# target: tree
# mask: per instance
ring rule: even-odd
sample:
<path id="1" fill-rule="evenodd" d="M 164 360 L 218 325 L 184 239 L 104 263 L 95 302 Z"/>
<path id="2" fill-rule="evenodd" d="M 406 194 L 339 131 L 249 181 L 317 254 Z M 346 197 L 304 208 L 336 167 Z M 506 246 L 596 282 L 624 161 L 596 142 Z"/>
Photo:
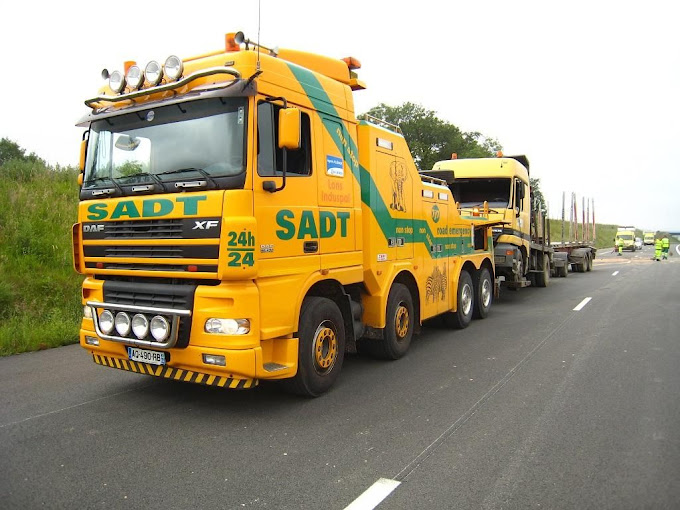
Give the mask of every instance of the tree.
<path id="1" fill-rule="evenodd" d="M 441 160 L 450 159 L 454 152 L 461 158 L 489 157 L 494 155 L 501 147 L 497 140 L 486 137 L 478 132 L 463 132 L 456 126 L 437 117 L 435 112 L 413 103 L 407 102 L 399 106 L 390 106 L 383 103 L 369 110 L 368 114 L 400 127 L 410 149 L 416 165 L 422 170 L 431 169 L 434 163 Z"/>
<path id="2" fill-rule="evenodd" d="M 26 155 L 24 150 L 16 143 L 6 138 L 2 138 L 0 141 L 0 167 L 11 160 L 17 160 L 30 162 L 34 163 L 39 161 L 44 163 L 38 156 L 33 153 Z"/>
<path id="3" fill-rule="evenodd" d="M 547 205 L 545 201 L 544 197 L 540 188 L 540 178 L 530 178 L 530 186 L 532 193 L 534 204 L 532 205 L 532 209 L 540 209 L 544 215 L 547 214 Z"/>

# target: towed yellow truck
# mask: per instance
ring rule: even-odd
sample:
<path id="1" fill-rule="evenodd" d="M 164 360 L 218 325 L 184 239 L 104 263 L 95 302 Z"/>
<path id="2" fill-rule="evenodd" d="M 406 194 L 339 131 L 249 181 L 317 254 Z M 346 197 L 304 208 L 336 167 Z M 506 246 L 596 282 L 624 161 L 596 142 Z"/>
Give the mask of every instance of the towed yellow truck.
<path id="1" fill-rule="evenodd" d="M 85 277 L 82 289 L 83 317 L 79 341 L 100 365 L 164 378 L 229 388 L 251 388 L 262 380 L 281 380 L 290 391 L 309 396 L 318 396 L 332 387 L 342 367 L 345 352 L 364 351 L 381 358 L 396 359 L 405 355 L 423 320 L 439 315 L 458 329 L 490 313 L 494 280 L 492 234 L 488 220 L 461 218 L 445 181 L 418 174 L 404 138 L 397 127 L 355 116 L 352 91 L 365 88 L 354 71 L 361 66 L 355 58 L 337 59 L 294 50 L 273 50 L 249 41 L 241 32 L 226 35 L 224 49 L 196 57 L 148 63 L 144 69 L 129 61 L 123 71 L 103 72 L 109 83 L 84 103 L 92 109 L 77 124 L 86 128 L 81 149 L 81 183 L 78 222 L 73 228 L 74 266 Z"/>
<path id="2" fill-rule="evenodd" d="M 454 158 L 437 162 L 427 174 L 440 177 L 447 172 L 452 172 L 455 178 L 448 183 L 462 215 L 473 218 L 485 213 L 496 225 L 493 229 L 493 241 L 495 253 L 495 270 L 499 284 L 507 288 L 514 289 L 530 286 L 545 287 L 549 285 L 551 276 L 567 277 L 569 265 L 578 272 L 590 271 L 597 250 L 588 242 L 551 243 L 549 223 L 540 208 L 536 206 L 529 180 L 529 159 L 523 155 L 505 157 L 500 152 L 496 158 L 476 158 L 462 159 Z"/>

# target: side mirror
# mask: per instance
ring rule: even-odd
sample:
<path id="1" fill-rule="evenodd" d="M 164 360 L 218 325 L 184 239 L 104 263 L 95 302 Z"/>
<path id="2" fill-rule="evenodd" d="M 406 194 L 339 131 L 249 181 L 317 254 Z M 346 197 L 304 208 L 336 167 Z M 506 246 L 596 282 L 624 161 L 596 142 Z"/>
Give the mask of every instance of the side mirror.
<path id="1" fill-rule="evenodd" d="M 85 163 L 87 148 L 87 139 L 83 139 L 81 142 L 80 150 L 79 169 L 81 173 L 84 172 L 85 168 Z"/>
<path id="2" fill-rule="evenodd" d="M 88 139 L 84 137 L 81 142 L 79 164 L 79 173 L 77 182 L 79 186 L 82 186 L 84 177 L 85 164 L 87 148 Z"/>
<path id="3" fill-rule="evenodd" d="M 278 123 L 279 121 L 279 136 L 278 145 L 280 149 L 295 150 L 300 149 L 301 143 L 301 116 L 299 108 L 291 108 L 280 109 Z"/>

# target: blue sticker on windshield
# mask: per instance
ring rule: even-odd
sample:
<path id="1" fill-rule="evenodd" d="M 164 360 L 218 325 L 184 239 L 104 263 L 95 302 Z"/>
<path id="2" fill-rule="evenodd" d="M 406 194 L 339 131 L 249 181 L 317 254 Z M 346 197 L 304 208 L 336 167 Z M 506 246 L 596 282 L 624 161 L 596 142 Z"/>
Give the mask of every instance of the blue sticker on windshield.
<path id="1" fill-rule="evenodd" d="M 327 175 L 338 177 L 344 177 L 344 169 L 343 162 L 342 158 L 334 156 L 327 155 L 326 162 L 326 171 Z"/>

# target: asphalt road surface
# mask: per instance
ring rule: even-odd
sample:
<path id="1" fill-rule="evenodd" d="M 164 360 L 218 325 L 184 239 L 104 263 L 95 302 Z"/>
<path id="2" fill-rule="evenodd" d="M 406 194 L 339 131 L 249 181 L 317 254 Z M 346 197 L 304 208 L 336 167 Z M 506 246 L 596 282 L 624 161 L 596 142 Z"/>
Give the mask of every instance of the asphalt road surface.
<path id="1" fill-rule="evenodd" d="M 652 249 L 617 256 L 602 250 L 591 272 L 553 279 L 547 289 L 530 288 L 503 292 L 487 319 L 473 322 L 465 331 L 452 331 L 434 323 L 426 326 L 405 358 L 391 363 L 350 355 L 336 386 L 320 399 L 304 399 L 284 394 L 271 384 L 240 392 L 167 381 L 99 366 L 78 345 L 0 359 L 0 508 L 153 508 L 384 509 L 668 509 L 680 507 L 680 255 L 674 245 L 670 261 L 651 261 Z"/>

